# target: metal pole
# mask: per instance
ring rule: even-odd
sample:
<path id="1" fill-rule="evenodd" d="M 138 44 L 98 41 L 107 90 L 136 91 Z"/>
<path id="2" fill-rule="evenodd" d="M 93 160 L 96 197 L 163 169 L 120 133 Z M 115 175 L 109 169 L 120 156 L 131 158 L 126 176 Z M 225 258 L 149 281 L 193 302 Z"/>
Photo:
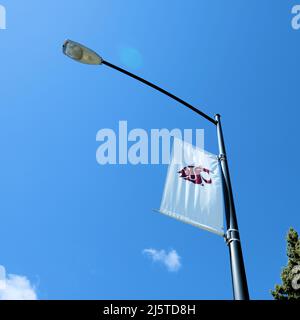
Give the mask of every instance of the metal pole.
<path id="1" fill-rule="evenodd" d="M 217 122 L 217 130 L 219 150 L 220 155 L 219 156 L 221 164 L 223 176 L 224 186 L 224 195 L 226 219 L 227 226 L 226 239 L 227 244 L 229 248 L 230 259 L 233 291 L 234 300 L 249 300 L 249 295 L 246 276 L 241 245 L 235 209 L 228 164 L 227 162 L 225 145 L 219 113 L 214 117 Z"/>
<path id="2" fill-rule="evenodd" d="M 240 240 L 236 215 L 231 185 L 228 165 L 226 157 L 226 153 L 224 139 L 221 125 L 220 116 L 218 113 L 214 119 L 188 103 L 169 92 L 150 82 L 138 76 L 107 61 L 103 60 L 102 63 L 107 66 L 125 74 L 145 84 L 179 102 L 217 126 L 219 150 L 224 184 L 224 196 L 227 226 L 226 241 L 229 248 L 231 268 L 232 282 L 234 298 L 236 300 L 249 300 L 249 296 L 246 276 L 241 245 Z"/>

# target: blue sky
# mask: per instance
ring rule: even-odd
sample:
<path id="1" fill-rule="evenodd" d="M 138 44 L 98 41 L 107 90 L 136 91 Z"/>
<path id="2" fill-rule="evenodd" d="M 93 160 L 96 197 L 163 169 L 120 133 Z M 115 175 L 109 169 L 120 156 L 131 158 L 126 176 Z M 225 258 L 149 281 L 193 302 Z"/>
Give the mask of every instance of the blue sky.
<path id="1" fill-rule="evenodd" d="M 286 262 L 284 237 L 289 227 L 293 226 L 300 231 L 299 206 L 299 171 L 297 167 L 299 155 L 299 42 L 300 32 L 291 28 L 291 9 L 298 1 L 189 0 L 185 2 L 174 0 L 156 1 L 88 0 L 84 1 L 32 0 L 0 0 L 7 10 L 7 30 L 0 30 L 0 94 L 1 100 L 0 115 L 1 157 L 0 176 L 1 248 L 0 261 L 7 273 L 27 276 L 39 299 L 232 299 L 228 251 L 220 237 L 152 212 L 160 203 L 167 167 L 163 165 L 114 165 L 100 166 L 94 157 L 99 143 L 95 139 L 97 131 L 105 127 L 117 130 L 119 120 L 127 120 L 129 128 L 169 128 L 200 128 L 205 130 L 205 146 L 208 151 L 217 153 L 216 132 L 212 125 L 166 97 L 106 67 L 98 68 L 77 64 L 61 54 L 61 44 L 67 38 L 81 42 L 101 53 L 105 59 L 128 69 L 173 92 L 211 115 L 219 112 L 222 117 L 251 298 L 270 299 L 269 290 L 278 282 L 281 268 Z M 151 248 L 171 252 L 176 251 L 181 258 L 181 268 L 174 273 L 162 264 L 152 262 L 142 251 Z"/>

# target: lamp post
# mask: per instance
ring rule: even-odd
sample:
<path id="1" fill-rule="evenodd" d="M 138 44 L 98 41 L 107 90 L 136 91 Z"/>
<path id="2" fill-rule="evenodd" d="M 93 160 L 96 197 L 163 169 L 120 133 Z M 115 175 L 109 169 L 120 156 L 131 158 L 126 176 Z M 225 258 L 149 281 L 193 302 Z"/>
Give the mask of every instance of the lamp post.
<path id="1" fill-rule="evenodd" d="M 204 118 L 216 126 L 217 132 L 219 151 L 219 160 L 221 164 L 223 181 L 223 185 L 225 208 L 227 231 L 225 235 L 225 239 L 229 249 L 233 292 L 234 300 L 249 300 L 249 295 L 241 245 L 237 220 L 235 209 L 228 164 L 226 154 L 225 143 L 221 124 L 220 115 L 216 114 L 214 119 L 200 110 L 183 100 L 169 92 L 146 80 L 126 70 L 106 61 L 95 52 L 92 50 L 76 42 L 67 39 L 63 45 L 63 53 L 74 60 L 85 64 L 96 65 L 105 65 L 141 82 L 164 94 L 188 108 Z"/>

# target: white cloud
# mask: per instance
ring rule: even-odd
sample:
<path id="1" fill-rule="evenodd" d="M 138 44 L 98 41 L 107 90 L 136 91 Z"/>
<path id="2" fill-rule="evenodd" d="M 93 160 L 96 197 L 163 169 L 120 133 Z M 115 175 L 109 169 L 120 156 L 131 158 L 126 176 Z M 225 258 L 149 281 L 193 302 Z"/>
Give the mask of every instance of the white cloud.
<path id="1" fill-rule="evenodd" d="M 37 296 L 34 288 L 31 284 L 29 280 L 24 276 L 9 274 L 6 277 L 6 272 L 4 267 L 0 265 L 0 300 L 37 300 Z"/>
<path id="2" fill-rule="evenodd" d="M 170 250 L 172 251 L 167 252 L 164 250 L 158 250 L 150 248 L 149 249 L 145 249 L 144 248 L 143 253 L 147 254 L 154 262 L 159 262 L 163 263 L 170 272 L 175 272 L 179 270 L 181 266 L 180 258 L 181 260 L 181 258 L 175 250 Z"/>

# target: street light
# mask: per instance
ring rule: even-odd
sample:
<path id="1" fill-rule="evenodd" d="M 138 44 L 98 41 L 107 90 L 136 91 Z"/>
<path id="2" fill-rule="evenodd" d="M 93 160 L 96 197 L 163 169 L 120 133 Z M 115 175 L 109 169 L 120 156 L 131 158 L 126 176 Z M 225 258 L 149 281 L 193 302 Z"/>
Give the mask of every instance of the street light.
<path id="1" fill-rule="evenodd" d="M 90 49 L 76 42 L 70 40 L 66 40 L 63 45 L 63 53 L 74 60 L 85 64 L 96 65 L 101 65 L 103 61 L 103 60 L 97 53 Z"/>
<path id="2" fill-rule="evenodd" d="M 237 220 L 231 183 L 223 133 L 219 114 L 216 114 L 214 119 L 195 107 L 193 106 L 169 92 L 146 80 L 128 71 L 110 63 L 101 58 L 99 55 L 92 50 L 76 42 L 70 40 L 66 40 L 63 46 L 63 50 L 64 54 L 76 61 L 87 64 L 98 65 L 102 64 L 121 72 L 147 85 L 177 101 L 203 117 L 215 125 L 216 124 L 219 150 L 219 159 L 221 164 L 222 172 L 225 207 L 226 222 L 227 226 L 227 231 L 225 235 L 225 239 L 229 249 L 232 280 L 234 300 L 249 300 L 249 295 L 246 275 L 242 251 Z"/>

